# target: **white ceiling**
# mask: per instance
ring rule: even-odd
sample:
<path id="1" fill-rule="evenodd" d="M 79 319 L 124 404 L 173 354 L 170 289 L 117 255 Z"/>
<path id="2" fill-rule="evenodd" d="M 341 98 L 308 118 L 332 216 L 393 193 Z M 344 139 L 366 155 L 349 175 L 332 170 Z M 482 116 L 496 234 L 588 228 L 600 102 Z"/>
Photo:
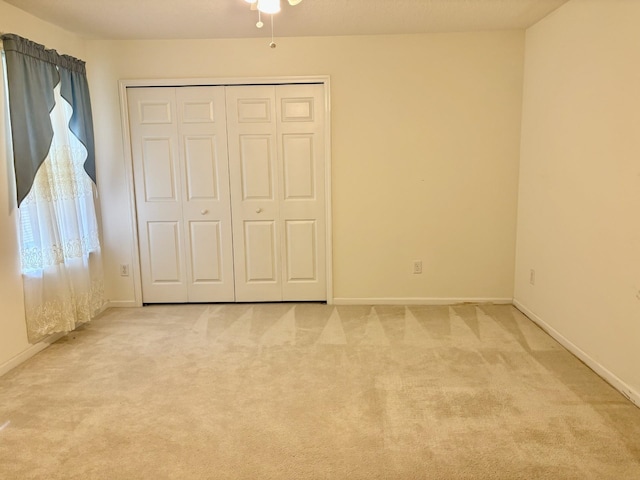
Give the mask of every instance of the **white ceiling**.
<path id="1" fill-rule="evenodd" d="M 529 27 L 568 0 L 304 0 L 294 8 L 282 0 L 282 12 L 275 16 L 275 36 L 311 36 L 362 35 L 521 29 Z M 171 39 L 260 37 L 271 35 L 267 18 L 263 30 L 256 29 L 257 13 L 249 11 L 249 5 L 242 0 L 3 0 L 8 3 L 67 30 L 92 38 L 125 39 Z"/>

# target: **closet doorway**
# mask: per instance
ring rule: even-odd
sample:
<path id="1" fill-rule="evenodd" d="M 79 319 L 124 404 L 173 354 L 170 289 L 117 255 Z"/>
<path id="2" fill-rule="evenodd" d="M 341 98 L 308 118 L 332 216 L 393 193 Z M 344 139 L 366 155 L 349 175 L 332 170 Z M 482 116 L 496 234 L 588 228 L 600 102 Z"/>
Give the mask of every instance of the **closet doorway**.
<path id="1" fill-rule="evenodd" d="M 256 85 L 152 86 L 126 86 L 126 107 L 135 203 L 141 303 L 297 301 L 327 301 L 330 275 L 328 245 L 329 173 L 327 158 L 327 99 L 325 83 L 275 84 Z"/>

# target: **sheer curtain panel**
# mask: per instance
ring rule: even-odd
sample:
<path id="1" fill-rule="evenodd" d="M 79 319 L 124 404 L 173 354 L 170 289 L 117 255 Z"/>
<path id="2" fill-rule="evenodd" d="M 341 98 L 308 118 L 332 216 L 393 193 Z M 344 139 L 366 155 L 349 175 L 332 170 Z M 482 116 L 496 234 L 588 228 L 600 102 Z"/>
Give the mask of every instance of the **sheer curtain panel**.
<path id="1" fill-rule="evenodd" d="M 56 52 L 23 38 L 11 34 L 2 36 L 5 53 L 10 120 L 18 203 L 20 214 L 21 254 L 27 328 L 30 342 L 35 342 L 52 333 L 71 331 L 79 324 L 89 321 L 103 309 L 105 304 L 100 241 L 96 212 L 95 159 L 91 109 L 84 62 Z"/>

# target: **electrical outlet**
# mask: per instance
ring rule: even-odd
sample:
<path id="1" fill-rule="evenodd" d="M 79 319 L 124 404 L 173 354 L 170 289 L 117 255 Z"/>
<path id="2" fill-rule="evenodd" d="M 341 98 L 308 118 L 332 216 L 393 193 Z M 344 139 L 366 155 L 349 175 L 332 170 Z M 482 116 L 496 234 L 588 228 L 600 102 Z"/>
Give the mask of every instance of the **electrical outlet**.
<path id="1" fill-rule="evenodd" d="M 123 276 L 129 276 L 129 265 L 127 264 L 121 264 L 120 267 L 120 275 Z"/>
<path id="2" fill-rule="evenodd" d="M 534 269 L 530 269 L 529 283 L 532 285 L 535 285 L 535 271 Z"/>
<path id="3" fill-rule="evenodd" d="M 413 263 L 413 273 L 416 274 L 422 274 L 422 261 L 418 260 Z"/>

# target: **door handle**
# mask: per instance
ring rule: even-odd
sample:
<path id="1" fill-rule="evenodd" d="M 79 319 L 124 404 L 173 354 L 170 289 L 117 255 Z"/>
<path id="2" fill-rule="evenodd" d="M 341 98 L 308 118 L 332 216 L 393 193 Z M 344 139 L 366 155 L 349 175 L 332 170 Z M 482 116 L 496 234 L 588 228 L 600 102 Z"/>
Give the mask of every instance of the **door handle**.
<path id="1" fill-rule="evenodd" d="M 205 209 L 204 209 L 200 211 L 201 215 L 207 215 L 209 212 L 209 210 Z"/>
<path id="2" fill-rule="evenodd" d="M 263 211 L 262 208 L 257 208 L 256 211 L 256 213 L 261 213 Z"/>

